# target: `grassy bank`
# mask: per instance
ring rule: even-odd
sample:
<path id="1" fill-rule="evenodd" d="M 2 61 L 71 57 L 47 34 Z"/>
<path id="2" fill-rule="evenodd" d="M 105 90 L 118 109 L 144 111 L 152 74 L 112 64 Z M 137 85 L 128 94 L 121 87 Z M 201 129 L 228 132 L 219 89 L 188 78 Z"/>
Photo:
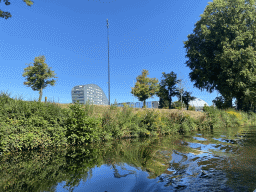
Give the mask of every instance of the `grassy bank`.
<path id="1" fill-rule="evenodd" d="M 36 149 L 40 148 L 55 147 L 80 144 L 90 142 L 95 142 L 105 140 L 110 140 L 118 138 L 131 137 L 159 136 L 169 134 L 176 134 L 194 130 L 209 129 L 217 127 L 230 127 L 239 126 L 253 122 L 255 122 L 256 116 L 254 113 L 237 112 L 233 110 L 222 111 L 209 107 L 204 108 L 205 113 L 193 111 L 158 109 L 135 109 L 127 106 L 123 107 L 107 106 L 82 105 L 78 104 L 63 105 L 50 102 L 24 101 L 20 98 L 12 99 L 8 93 L 1 93 L 0 98 L 0 151 L 5 152 Z"/>

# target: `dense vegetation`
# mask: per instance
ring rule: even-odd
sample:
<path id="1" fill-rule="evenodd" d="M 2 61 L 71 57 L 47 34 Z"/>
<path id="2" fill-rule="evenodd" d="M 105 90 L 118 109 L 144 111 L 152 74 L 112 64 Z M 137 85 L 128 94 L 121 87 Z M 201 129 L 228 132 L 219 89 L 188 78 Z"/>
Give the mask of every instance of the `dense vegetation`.
<path id="1" fill-rule="evenodd" d="M 239 126 L 250 122 L 254 122 L 256 117 L 254 113 L 237 112 L 231 109 L 227 111 L 214 109 L 213 107 L 204 107 L 205 115 L 198 119 L 194 119 L 187 115 L 171 113 L 159 113 L 155 110 L 144 109 L 136 111 L 128 106 L 120 107 L 112 106 L 106 110 L 102 110 L 100 115 L 95 115 L 94 110 L 96 106 L 87 104 L 83 106 L 77 103 L 74 105 L 70 105 L 68 109 L 64 109 L 54 103 L 44 103 L 36 101 L 24 101 L 20 99 L 15 99 L 11 98 L 5 93 L 1 93 L 0 98 L 0 151 L 6 152 L 26 150 L 51 147 L 55 147 L 79 144 L 119 138 L 130 137 L 161 136 L 159 135 L 173 134 L 196 130 L 207 129 L 224 126 L 227 127 Z"/>
<path id="2" fill-rule="evenodd" d="M 193 33 L 188 35 L 188 40 L 184 42 L 184 48 L 186 48 L 186 59 L 187 57 L 186 66 L 190 68 L 191 72 L 189 74 L 191 82 L 194 82 L 194 87 L 207 91 L 211 93 L 216 89 L 224 99 L 225 103 L 228 107 L 232 107 L 232 100 L 236 98 L 237 109 L 245 111 L 255 110 L 256 102 L 256 92 L 255 88 L 256 84 L 256 74 L 255 65 L 256 57 L 255 53 L 256 35 L 256 27 L 255 23 L 256 13 L 255 8 L 256 4 L 256 0 L 215 0 L 209 3 L 204 10 L 203 14 L 200 15 L 200 20 L 196 22 Z"/>

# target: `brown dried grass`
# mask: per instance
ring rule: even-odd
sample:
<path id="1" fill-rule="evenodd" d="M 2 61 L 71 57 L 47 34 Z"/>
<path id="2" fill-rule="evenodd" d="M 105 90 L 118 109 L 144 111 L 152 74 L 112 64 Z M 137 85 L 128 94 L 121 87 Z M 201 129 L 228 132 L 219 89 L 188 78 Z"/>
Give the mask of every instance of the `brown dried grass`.
<path id="1" fill-rule="evenodd" d="M 199 119 L 204 116 L 206 117 L 206 114 L 203 112 L 197 111 L 193 111 L 182 109 L 184 110 L 174 109 L 157 109 L 147 108 L 146 110 L 152 111 L 153 110 L 156 112 L 161 113 L 165 115 L 166 114 L 176 113 L 177 114 L 189 115 L 190 117 L 195 119 Z M 101 117 L 104 112 L 110 108 L 110 106 L 94 105 L 94 115 L 98 115 Z M 61 107 L 62 108 L 68 108 L 69 105 L 75 105 L 73 104 L 60 104 L 56 103 L 56 105 Z M 113 110 L 113 113 L 118 113 L 121 109 L 122 111 L 122 107 L 117 107 L 117 109 Z M 146 109 L 138 108 L 134 108 L 134 111 L 135 113 L 139 111 L 145 110 Z M 84 108 L 84 105 L 81 107 Z"/>

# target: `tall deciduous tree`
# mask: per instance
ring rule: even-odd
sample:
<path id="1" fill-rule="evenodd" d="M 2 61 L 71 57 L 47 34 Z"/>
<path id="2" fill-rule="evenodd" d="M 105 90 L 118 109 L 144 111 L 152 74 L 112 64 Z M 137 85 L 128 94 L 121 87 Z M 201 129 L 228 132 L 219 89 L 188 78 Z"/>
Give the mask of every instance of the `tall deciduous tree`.
<path id="1" fill-rule="evenodd" d="M 236 98 L 238 103 L 238 109 L 241 109 L 243 98 L 247 92 L 252 96 L 255 92 L 254 87 L 256 87 L 256 56 L 255 52 L 256 38 L 256 22 L 255 24 L 256 15 L 255 0 L 212 0 L 206 8 L 201 16 L 201 18 L 195 25 L 194 33 L 189 35 L 188 36 L 188 40 L 184 42 L 187 53 L 186 57 L 190 59 L 185 63 L 192 71 L 189 75 L 192 82 L 194 82 L 194 86 L 202 90 L 205 89 L 211 93 L 215 90 L 217 90 L 229 101 L 229 105 L 232 104 L 232 98 Z"/>
<path id="2" fill-rule="evenodd" d="M 47 87 L 48 84 L 54 86 L 56 81 L 54 79 L 50 80 L 48 80 L 46 79 L 53 78 L 58 78 L 56 77 L 55 76 L 54 71 L 51 71 L 47 64 L 45 62 L 45 57 L 43 56 L 39 56 L 34 59 L 34 66 L 30 66 L 30 63 L 28 67 L 24 69 L 23 77 L 26 77 L 27 82 L 24 82 L 24 85 L 28 85 L 27 86 L 32 88 L 32 90 L 37 91 L 39 91 L 39 102 L 41 102 L 42 94 L 42 90 Z"/>
<path id="3" fill-rule="evenodd" d="M 146 105 L 146 99 L 153 97 L 159 89 L 158 81 L 156 78 L 152 78 L 146 77 L 149 73 L 147 72 L 149 71 L 144 69 L 142 72 L 142 75 L 140 75 L 136 78 L 137 82 L 135 83 L 135 87 L 132 87 L 132 89 L 131 93 L 138 98 L 139 101 L 143 101 L 143 106 L 145 109 Z"/>
<path id="4" fill-rule="evenodd" d="M 178 80 L 177 79 L 177 75 L 172 71 L 171 73 L 167 74 L 164 71 L 162 74 L 162 79 L 159 85 L 160 87 L 158 92 L 156 93 L 159 98 L 162 99 L 161 101 L 163 104 L 165 100 L 168 100 L 169 102 L 169 109 L 171 109 L 172 99 L 172 97 L 177 95 L 178 93 L 176 88 L 176 84 L 180 81 Z"/>
<path id="5" fill-rule="evenodd" d="M 165 108 L 165 109 L 169 108 L 169 100 L 168 99 L 164 99 L 160 97 L 159 102 L 159 107 L 157 108 Z"/>
<path id="6" fill-rule="evenodd" d="M 1 10 L 0 11 L 0 17 L 7 19 L 11 17 L 13 16 L 9 13 L 11 12 L 5 12 Z M 33 5 L 33 1 L 29 0 L 23 0 L 23 2 L 24 2 L 29 6 Z M 5 5 L 10 5 L 10 4 L 9 0 L 3 0 L 5 3 Z M 0 4 L 1 2 L 1 0 L 0 0 Z"/>
<path id="7" fill-rule="evenodd" d="M 185 91 L 181 97 L 180 92 L 178 96 L 179 97 L 179 101 L 184 102 L 187 107 L 187 111 L 189 107 L 189 102 L 197 98 L 190 95 L 193 93 Z"/>
<path id="8" fill-rule="evenodd" d="M 182 81 L 183 81 L 183 79 L 179 79 L 177 83 L 178 84 L 177 91 L 178 89 L 178 94 L 177 95 L 182 104 L 182 110 L 183 108 L 183 96 L 185 89 L 185 87 Z"/>
<path id="9" fill-rule="evenodd" d="M 217 97 L 212 101 L 217 108 L 220 109 L 225 109 L 230 107 L 227 102 L 227 100 L 222 96 L 218 96 L 220 97 Z"/>
<path id="10" fill-rule="evenodd" d="M 164 88 L 166 87 L 160 86 L 159 86 L 159 92 L 158 90 L 157 94 L 159 98 L 159 108 L 166 108 L 168 107 L 169 109 L 169 103 L 168 94 L 168 90 Z"/>

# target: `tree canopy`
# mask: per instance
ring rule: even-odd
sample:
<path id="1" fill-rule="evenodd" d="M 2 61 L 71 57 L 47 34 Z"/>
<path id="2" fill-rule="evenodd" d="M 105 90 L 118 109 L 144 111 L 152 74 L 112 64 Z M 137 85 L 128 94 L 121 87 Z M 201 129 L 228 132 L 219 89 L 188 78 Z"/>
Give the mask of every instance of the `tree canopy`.
<path id="1" fill-rule="evenodd" d="M 34 66 L 30 66 L 30 63 L 28 67 L 24 69 L 23 77 L 26 77 L 27 82 L 24 82 L 24 85 L 28 85 L 27 86 L 32 88 L 33 91 L 39 91 L 39 102 L 41 102 L 42 94 L 42 90 L 47 87 L 48 84 L 54 86 L 56 82 L 54 79 L 50 80 L 48 80 L 46 79 L 53 78 L 58 78 L 56 77 L 55 76 L 54 71 L 51 71 L 47 64 L 45 62 L 45 57 L 43 56 L 39 56 L 34 59 Z"/>
<path id="2" fill-rule="evenodd" d="M 183 79 L 179 79 L 177 83 L 178 86 L 177 87 L 178 92 L 177 95 L 176 95 L 181 102 L 182 104 L 183 102 L 183 96 L 185 89 L 185 87 L 183 83 Z M 183 103 L 181 107 L 182 107 L 183 110 Z"/>
<path id="3" fill-rule="evenodd" d="M 197 98 L 192 96 L 191 97 L 192 92 L 185 91 L 181 96 L 180 92 L 177 96 L 179 100 L 179 101 L 184 102 L 187 107 L 187 111 L 189 107 L 189 102 Z"/>
<path id="4" fill-rule="evenodd" d="M 7 19 L 11 17 L 13 16 L 9 13 L 11 12 L 5 12 L 1 10 L 0 11 L 0 17 Z M 33 4 L 34 2 L 30 0 L 23 0 L 23 3 L 24 1 L 27 5 L 28 6 L 34 5 Z M 5 5 L 9 5 L 12 3 L 8 2 L 11 0 L 3 0 L 5 3 Z M 0 0 L 0 4 L 1 2 L 1 0 Z"/>
<path id="5" fill-rule="evenodd" d="M 138 98 L 139 101 L 143 101 L 143 107 L 147 107 L 146 106 L 145 100 L 149 98 L 154 96 L 159 89 L 158 82 L 159 81 L 155 78 L 152 78 L 146 77 L 149 73 L 148 74 L 148 70 L 143 69 L 142 74 L 143 75 L 140 75 L 136 78 L 137 82 L 135 83 L 135 87 L 132 87 L 132 89 L 131 93 Z"/>
<path id="6" fill-rule="evenodd" d="M 187 53 L 186 56 L 189 60 L 185 63 L 192 71 L 189 75 L 192 82 L 194 82 L 194 86 L 202 90 L 205 89 L 211 93 L 215 90 L 217 90 L 228 100 L 232 102 L 232 98 L 236 98 L 238 102 L 238 109 L 240 109 L 244 100 L 242 99 L 247 93 L 247 98 L 254 99 L 256 82 L 256 65 L 255 61 L 256 57 L 255 51 L 256 35 L 256 26 L 255 21 L 256 15 L 255 0 L 213 0 L 213 2 L 209 2 L 209 4 L 201 15 L 201 19 L 195 24 L 194 34 L 188 35 L 188 40 L 184 42 Z"/>
<path id="7" fill-rule="evenodd" d="M 177 73 L 176 75 L 173 71 L 168 74 L 165 73 L 164 71 L 162 74 L 162 79 L 159 85 L 159 91 L 156 93 L 157 95 L 160 99 L 159 103 L 160 107 L 160 108 L 165 106 L 167 102 L 165 101 L 167 100 L 169 105 L 169 109 L 171 109 L 172 99 L 172 97 L 177 95 L 178 93 L 176 88 L 176 84 L 180 81 L 178 80 L 177 79 Z"/>

